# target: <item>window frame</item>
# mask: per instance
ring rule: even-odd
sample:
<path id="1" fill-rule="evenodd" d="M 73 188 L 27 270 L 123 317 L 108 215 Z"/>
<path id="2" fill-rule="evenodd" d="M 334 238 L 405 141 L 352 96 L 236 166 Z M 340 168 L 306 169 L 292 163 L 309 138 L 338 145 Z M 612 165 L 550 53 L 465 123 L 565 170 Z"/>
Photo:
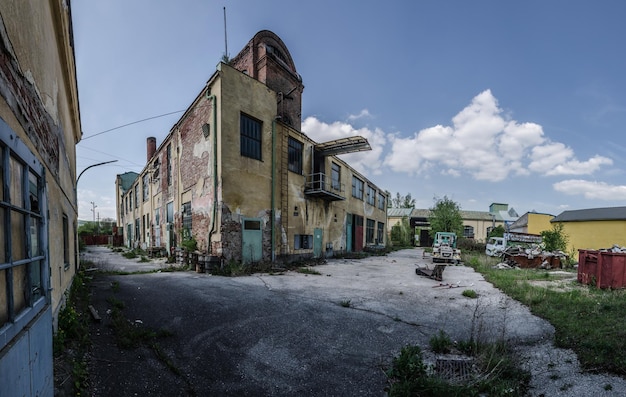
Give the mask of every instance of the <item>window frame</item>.
<path id="1" fill-rule="evenodd" d="M 463 237 L 468 238 L 474 238 L 475 234 L 475 229 L 473 226 L 469 225 L 464 225 L 463 228 Z"/>
<path id="2" fill-rule="evenodd" d="M 364 188 L 364 181 L 353 175 L 352 180 L 352 197 L 354 197 L 358 199 L 363 200 Z"/>
<path id="3" fill-rule="evenodd" d="M 181 208 L 182 218 L 182 228 L 183 238 L 192 238 L 192 216 L 191 201 L 182 204 Z"/>
<path id="4" fill-rule="evenodd" d="M 240 152 L 241 156 L 257 160 L 262 161 L 263 127 L 263 122 L 245 113 L 241 112 L 240 115 L 240 124 L 239 128 L 240 136 Z"/>
<path id="5" fill-rule="evenodd" d="M 331 162 L 331 187 L 333 190 L 341 192 L 341 166 L 335 162 Z"/>
<path id="6" fill-rule="evenodd" d="M 298 140 L 290 136 L 288 138 L 288 170 L 297 174 L 302 175 L 303 169 L 303 154 L 304 144 Z"/>
<path id="7" fill-rule="evenodd" d="M 384 227 L 385 224 L 382 222 L 377 222 L 376 242 L 380 245 L 384 245 L 384 236 L 385 232 Z"/>
<path id="8" fill-rule="evenodd" d="M 149 176 L 148 174 L 144 174 L 142 178 L 142 185 L 143 193 L 142 197 L 144 202 L 148 200 L 149 198 Z"/>
<path id="9" fill-rule="evenodd" d="M 378 209 L 385 210 L 386 202 L 386 195 L 385 195 L 379 191 L 378 194 Z"/>
<path id="10" fill-rule="evenodd" d="M 0 118 L 0 181 L 2 185 L 0 192 L 0 230 L 4 230 L 3 242 L 4 252 L 0 253 L 0 272 L 3 276 L 4 307 L 0 312 L 5 312 L 6 318 L 0 319 L 0 351 L 50 304 L 50 281 L 47 225 L 48 204 L 47 200 L 45 167 L 21 139 L 16 139 L 16 133 Z M 23 245 L 25 257 L 18 260 L 13 260 L 14 237 L 11 232 L 13 216 L 23 217 Z M 21 203 L 13 203 L 11 199 L 11 159 L 15 160 L 22 170 L 21 181 Z M 25 286 L 16 292 L 24 294 L 24 307 L 16 308 L 14 300 L 15 289 L 21 286 L 15 284 L 13 271 L 22 266 L 25 270 Z M 32 201 L 30 175 L 36 178 L 36 200 Z M 32 208 L 32 204 L 36 204 L 37 208 Z M 39 281 L 39 285 L 35 286 L 35 281 Z M 32 228 L 35 224 L 34 235 Z"/>
<path id="11" fill-rule="evenodd" d="M 372 186 L 368 184 L 367 187 L 367 195 L 366 200 L 369 205 L 375 206 L 376 194 L 376 189 L 372 187 Z"/>
<path id="12" fill-rule="evenodd" d="M 375 232 L 376 222 L 374 219 L 368 219 L 370 218 L 366 219 L 366 244 L 374 244 L 374 236 Z"/>

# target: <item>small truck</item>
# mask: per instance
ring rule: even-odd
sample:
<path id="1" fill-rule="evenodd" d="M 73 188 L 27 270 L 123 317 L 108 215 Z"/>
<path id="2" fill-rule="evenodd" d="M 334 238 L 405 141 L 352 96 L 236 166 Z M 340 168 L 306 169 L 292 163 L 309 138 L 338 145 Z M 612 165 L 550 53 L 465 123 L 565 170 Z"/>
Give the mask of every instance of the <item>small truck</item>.
<path id="1" fill-rule="evenodd" d="M 542 236 L 538 235 L 523 233 L 516 233 L 510 232 L 508 233 L 504 233 L 503 237 L 490 237 L 487 243 L 485 252 L 487 256 L 497 257 L 501 255 L 507 247 L 518 245 L 525 247 L 534 244 L 541 244 L 542 240 Z"/>
<path id="2" fill-rule="evenodd" d="M 447 232 L 437 232 L 433 241 L 432 254 L 432 262 L 436 264 L 432 270 L 427 267 L 417 267 L 415 271 L 417 275 L 424 276 L 438 281 L 442 281 L 442 275 L 448 263 L 454 264 L 461 263 L 460 250 L 456 248 L 457 242 L 457 238 L 455 233 Z"/>
<path id="3" fill-rule="evenodd" d="M 434 239 L 432 251 L 432 259 L 433 263 L 439 262 L 450 263 L 457 263 L 461 262 L 460 251 L 457 247 L 457 237 L 455 233 L 447 232 L 437 232 Z"/>

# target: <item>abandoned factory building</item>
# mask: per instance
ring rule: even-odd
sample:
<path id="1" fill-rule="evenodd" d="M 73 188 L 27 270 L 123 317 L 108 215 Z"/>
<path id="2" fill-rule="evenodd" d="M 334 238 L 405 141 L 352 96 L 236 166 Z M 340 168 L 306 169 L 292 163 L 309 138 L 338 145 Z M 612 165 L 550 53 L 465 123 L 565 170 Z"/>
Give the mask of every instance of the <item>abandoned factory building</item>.
<path id="1" fill-rule="evenodd" d="M 371 149 L 366 138 L 355 136 L 318 144 L 300 131 L 303 84 L 289 52 L 281 39 L 271 31 L 259 31 L 235 58 L 219 63 L 216 71 L 158 147 L 155 138 L 147 137 L 147 164 L 141 172 L 118 175 L 116 185 L 118 227 L 123 231 L 126 245 L 133 247 L 170 249 L 190 241 L 197 244 L 197 250 L 228 260 L 254 262 L 328 256 L 341 252 L 360 251 L 368 246 L 385 244 L 387 193 L 336 156 L 340 154 Z"/>

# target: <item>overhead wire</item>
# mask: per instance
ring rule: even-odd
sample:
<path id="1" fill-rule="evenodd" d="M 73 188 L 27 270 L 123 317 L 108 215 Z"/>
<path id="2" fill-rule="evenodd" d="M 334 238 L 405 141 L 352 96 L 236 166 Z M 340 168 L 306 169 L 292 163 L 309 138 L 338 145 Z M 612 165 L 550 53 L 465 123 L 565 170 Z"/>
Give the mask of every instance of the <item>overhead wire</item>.
<path id="1" fill-rule="evenodd" d="M 116 130 L 125 127 L 139 123 L 166 116 L 178 113 L 184 112 L 186 110 L 178 110 L 180 111 L 175 111 L 154 116 L 139 120 L 122 125 L 105 130 L 94 134 L 82 137 L 81 140 L 82 141 Z"/>

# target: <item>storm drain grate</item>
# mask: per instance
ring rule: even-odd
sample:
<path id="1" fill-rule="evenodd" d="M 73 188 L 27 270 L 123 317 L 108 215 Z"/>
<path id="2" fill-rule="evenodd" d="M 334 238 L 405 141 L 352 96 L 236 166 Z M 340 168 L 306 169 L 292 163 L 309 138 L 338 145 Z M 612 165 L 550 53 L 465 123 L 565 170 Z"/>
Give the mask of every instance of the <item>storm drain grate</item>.
<path id="1" fill-rule="evenodd" d="M 453 382 L 461 382 L 469 380 L 473 377 L 474 372 L 473 359 L 462 359 L 456 358 L 452 359 L 448 358 L 437 358 L 434 370 L 437 375 L 438 376 Z"/>

